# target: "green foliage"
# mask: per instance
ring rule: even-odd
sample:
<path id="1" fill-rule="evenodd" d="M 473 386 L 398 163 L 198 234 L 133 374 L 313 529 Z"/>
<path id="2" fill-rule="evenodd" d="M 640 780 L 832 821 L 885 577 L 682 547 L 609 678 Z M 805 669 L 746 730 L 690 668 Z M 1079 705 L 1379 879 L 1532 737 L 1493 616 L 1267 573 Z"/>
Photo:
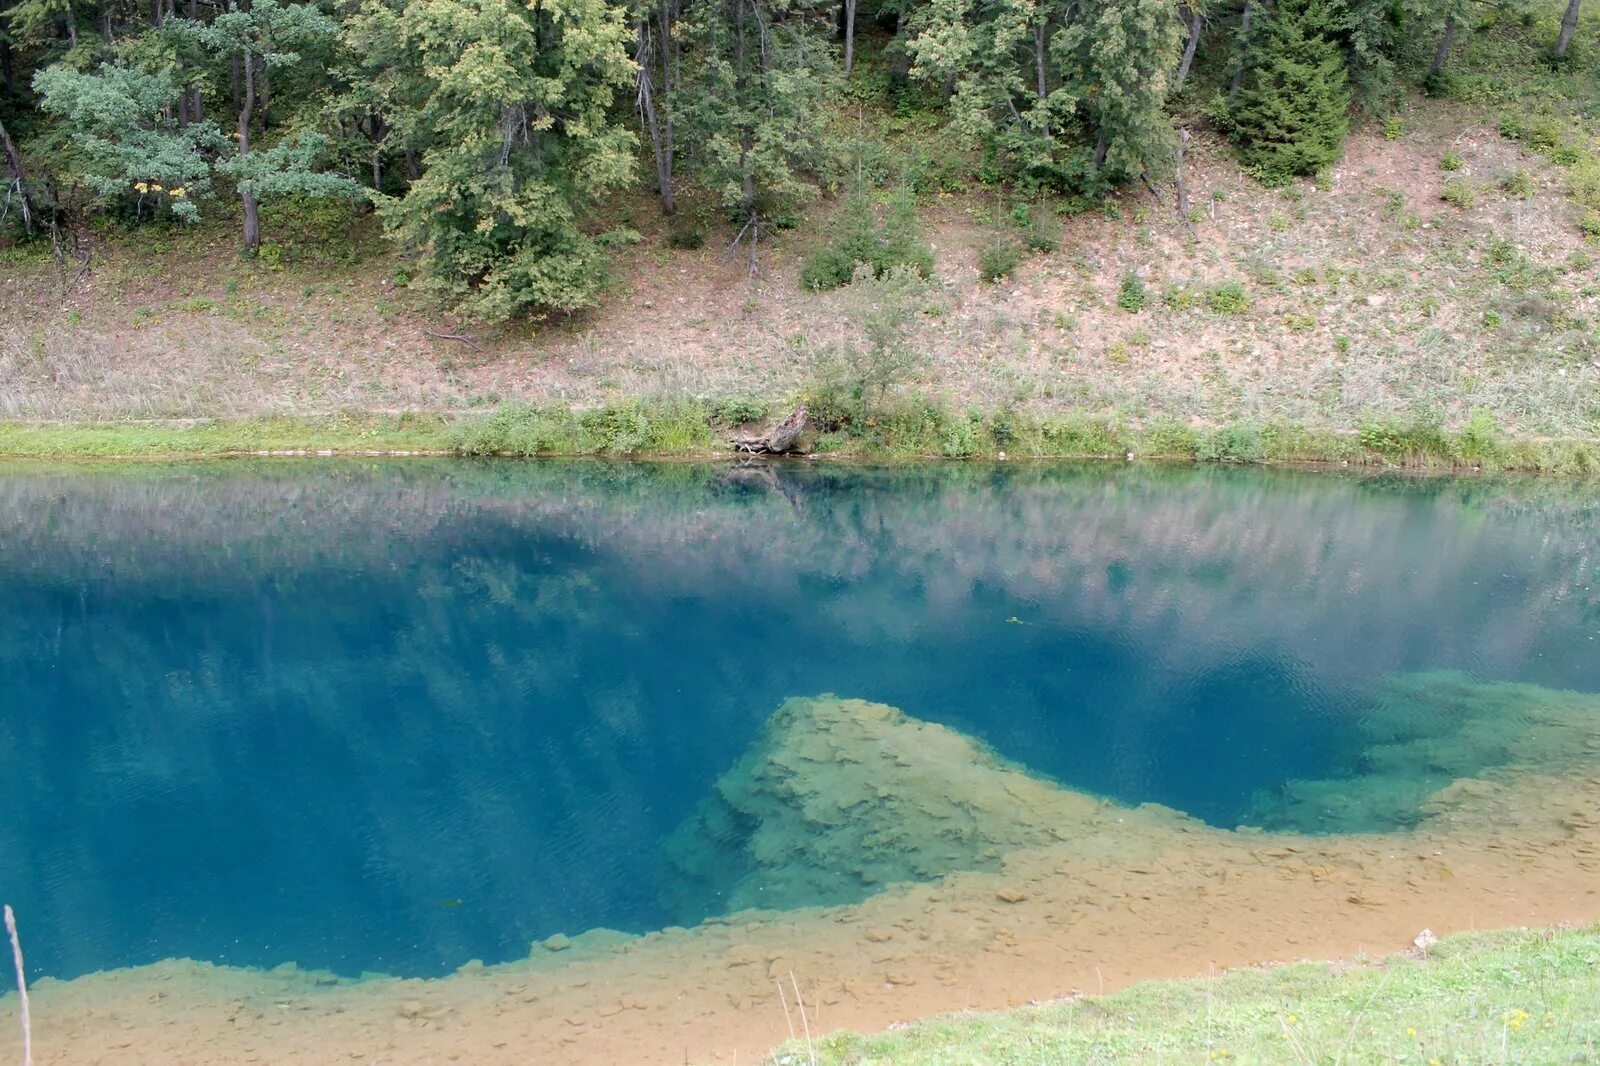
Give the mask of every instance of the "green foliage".
<path id="1" fill-rule="evenodd" d="M 813 252 L 801 269 L 802 286 L 811 291 L 829 290 L 850 283 L 860 266 L 867 266 L 874 277 L 880 278 L 897 268 L 908 268 L 924 279 L 931 278 L 934 265 L 933 249 L 922 240 L 914 195 L 908 187 L 903 187 L 895 194 L 880 224 L 868 198 L 860 190 L 850 197 L 833 241 Z"/>
<path id="2" fill-rule="evenodd" d="M 703 229 L 693 226 L 679 224 L 669 228 L 666 238 L 666 243 L 669 247 L 680 250 L 694 250 L 704 247 L 706 236 Z"/>
<path id="3" fill-rule="evenodd" d="M 614 116 L 620 92 L 632 92 L 635 70 L 628 51 L 630 35 L 618 8 L 587 0 L 531 8 L 514 0 L 410 0 L 397 10 L 380 0 L 369 0 L 345 24 L 345 42 L 392 108 L 386 115 L 393 140 L 421 152 L 426 167 L 403 197 L 373 193 L 386 229 L 418 257 L 421 287 L 475 319 L 498 322 L 522 314 L 577 310 L 595 305 L 604 277 L 604 253 L 579 223 L 582 208 L 632 176 L 636 141 Z"/>
<path id="4" fill-rule="evenodd" d="M 70 146 L 62 171 L 93 189 L 104 206 L 130 212 L 135 219 L 169 217 L 192 223 L 200 217 L 200 205 L 211 195 L 215 176 L 227 177 L 242 194 L 259 198 L 349 196 L 357 190 L 352 180 L 324 170 L 330 139 L 314 129 L 293 126 L 267 149 L 255 149 L 237 133 L 230 138 L 211 120 L 184 122 L 178 105 L 180 95 L 208 77 L 215 77 L 240 57 L 287 81 L 316 74 L 337 32 L 336 24 L 313 5 L 258 0 L 247 10 L 229 9 L 208 22 L 171 17 L 115 60 L 82 68 L 64 61 L 44 69 L 34 78 L 43 111 L 58 118 Z"/>
<path id="5" fill-rule="evenodd" d="M 1203 461 L 1237 463 L 1255 463 L 1264 461 L 1268 456 L 1269 441 L 1266 432 L 1261 426 L 1249 423 L 1217 429 L 1202 436 L 1197 444 L 1196 457 Z"/>
<path id="6" fill-rule="evenodd" d="M 1469 209 L 1476 205 L 1477 199 L 1477 191 L 1473 184 L 1465 179 L 1454 178 L 1445 182 L 1441 189 L 1440 200 L 1462 209 Z"/>
<path id="7" fill-rule="evenodd" d="M 1180 24 L 1167 0 L 1118 0 L 1090 5 L 1053 0 L 1038 5 L 1028 0 L 934 0 L 910 8 L 912 74 L 931 84 L 954 86 L 950 107 L 954 125 L 967 142 L 985 151 L 989 180 L 1013 179 L 1030 188 L 1049 188 L 1094 195 L 1147 170 L 1159 173 L 1170 167 L 1172 135 L 1164 104 L 1180 43 Z"/>
<path id="8" fill-rule="evenodd" d="M 1064 228 L 1056 215 L 1045 204 L 1036 203 L 1027 205 L 1026 216 L 1022 221 L 1024 243 L 1030 251 L 1042 254 L 1051 254 L 1059 250 L 1063 238 Z"/>
<path id="9" fill-rule="evenodd" d="M 1206 305 L 1212 313 L 1227 316 L 1241 315 L 1248 311 L 1250 304 L 1249 294 L 1243 283 L 1236 281 L 1227 281 L 1210 288 L 1206 295 Z"/>
<path id="10" fill-rule="evenodd" d="M 1527 171 L 1519 168 L 1509 172 L 1500 179 L 1500 187 L 1507 195 L 1520 199 L 1525 199 L 1532 194 L 1532 180 Z"/>
<path id="11" fill-rule="evenodd" d="M 1315 173 L 1338 159 L 1348 127 L 1351 93 L 1346 62 L 1339 40 L 1347 8 L 1337 0 L 1280 0 L 1260 20 L 1244 59 L 1248 76 L 1234 103 L 1218 113 L 1224 127 L 1238 145 L 1241 161 L 1263 184 L 1284 185 L 1295 176 Z"/>
<path id="12" fill-rule="evenodd" d="M 1122 279 L 1116 305 L 1122 310 L 1129 313 L 1138 313 L 1145 308 L 1148 298 L 1146 286 L 1138 274 L 1130 271 Z"/>
<path id="13" fill-rule="evenodd" d="M 679 67 L 671 103 L 680 134 L 679 141 L 700 178 L 739 229 L 739 239 L 754 243 L 763 229 L 778 225 L 816 192 L 807 177 L 824 166 L 828 148 L 823 101 L 838 78 L 833 54 L 815 27 L 803 0 L 711 0 L 687 6 L 680 29 L 687 52 Z"/>
<path id="14" fill-rule="evenodd" d="M 909 336 L 910 327 L 921 308 L 927 284 L 914 266 L 897 265 L 879 275 L 867 264 L 860 265 L 853 280 L 850 295 L 852 320 L 860 323 L 863 342 L 825 351 L 818 361 L 818 382 L 809 399 L 812 418 L 826 430 L 865 424 L 893 387 L 908 379 L 923 360 Z"/>
<path id="15" fill-rule="evenodd" d="M 1441 169 L 1447 171 L 1456 171 L 1462 169 L 1464 163 L 1461 155 L 1459 151 L 1452 148 L 1441 158 L 1440 165 Z"/>
<path id="16" fill-rule="evenodd" d="M 979 275 L 982 280 L 992 284 L 1009 277 L 1020 263 L 1022 256 L 1021 250 L 1015 241 L 1001 238 L 994 241 L 979 250 Z"/>

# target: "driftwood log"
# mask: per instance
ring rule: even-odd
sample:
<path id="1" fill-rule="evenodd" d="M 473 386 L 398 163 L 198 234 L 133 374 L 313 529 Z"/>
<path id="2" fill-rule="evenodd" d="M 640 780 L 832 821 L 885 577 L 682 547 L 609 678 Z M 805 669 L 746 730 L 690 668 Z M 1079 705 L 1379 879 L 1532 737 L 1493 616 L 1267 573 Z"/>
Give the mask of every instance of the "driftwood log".
<path id="1" fill-rule="evenodd" d="M 735 437 L 729 442 L 738 450 L 753 454 L 788 454 L 795 451 L 800 439 L 807 427 L 807 413 L 805 405 L 801 403 L 787 417 L 765 434 L 754 437 Z"/>

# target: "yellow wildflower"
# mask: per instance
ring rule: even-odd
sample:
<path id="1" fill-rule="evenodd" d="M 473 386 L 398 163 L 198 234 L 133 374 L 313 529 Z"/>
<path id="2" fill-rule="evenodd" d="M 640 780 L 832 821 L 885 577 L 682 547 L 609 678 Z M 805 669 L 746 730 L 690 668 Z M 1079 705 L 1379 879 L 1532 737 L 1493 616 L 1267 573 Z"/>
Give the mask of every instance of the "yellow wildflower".
<path id="1" fill-rule="evenodd" d="M 167 190 L 170 197 L 181 198 L 186 195 L 186 188 L 182 186 Z"/>
<path id="2" fill-rule="evenodd" d="M 1408 1027 L 1406 1030 L 1406 1035 L 1409 1037 L 1415 1037 L 1417 1034 L 1417 1030 L 1413 1027 Z"/>
<path id="3" fill-rule="evenodd" d="M 134 187 L 136 191 L 142 194 L 148 191 L 148 185 L 144 182 L 135 182 Z"/>
<path id="4" fill-rule="evenodd" d="M 152 182 L 149 187 L 154 191 L 159 192 L 164 191 L 163 186 L 158 183 Z"/>
<path id="5" fill-rule="evenodd" d="M 1514 1031 L 1520 1031 L 1529 1016 L 1528 1012 L 1520 1009 L 1515 1009 L 1504 1014 L 1503 1019 L 1508 1027 Z"/>

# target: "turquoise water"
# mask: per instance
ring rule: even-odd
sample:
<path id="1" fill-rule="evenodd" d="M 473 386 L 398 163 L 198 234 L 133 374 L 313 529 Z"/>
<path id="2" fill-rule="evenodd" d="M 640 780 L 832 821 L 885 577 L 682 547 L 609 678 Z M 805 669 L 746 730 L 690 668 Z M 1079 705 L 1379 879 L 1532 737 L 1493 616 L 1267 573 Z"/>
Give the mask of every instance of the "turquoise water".
<path id="1" fill-rule="evenodd" d="M 718 913 L 718 869 L 697 869 L 691 893 L 663 851 L 787 697 L 831 692 L 881 702 L 974 736 L 1032 772 L 1124 803 L 1163 803 L 1225 828 L 1251 821 L 1286 783 L 1360 772 L 1360 716 L 1380 678 L 1431 669 L 1600 692 L 1600 495 L 1578 486 L 1243 470 L 1121 467 L 759 468 L 608 463 L 472 464 L 443 462 L 0 469 L 0 895 L 26 916 L 31 970 L 60 977 L 167 957 L 420 975 L 525 956 L 531 940 L 600 926 L 637 933 Z"/>

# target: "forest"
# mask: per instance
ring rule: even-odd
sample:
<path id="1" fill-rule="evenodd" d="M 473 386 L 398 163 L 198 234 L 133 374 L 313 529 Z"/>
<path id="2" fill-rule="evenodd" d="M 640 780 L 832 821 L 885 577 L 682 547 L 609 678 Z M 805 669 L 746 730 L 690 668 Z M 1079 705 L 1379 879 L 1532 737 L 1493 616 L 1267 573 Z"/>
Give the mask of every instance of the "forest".
<path id="1" fill-rule="evenodd" d="M 757 266 L 763 240 L 795 223 L 824 196 L 846 198 L 833 241 L 812 254 L 800 277 L 807 288 L 844 286 L 864 270 L 879 277 L 932 271 L 933 256 L 919 238 L 917 195 L 976 183 L 1009 189 L 1026 215 L 1030 198 L 1049 197 L 1057 212 L 1085 211 L 1124 186 L 1172 190 L 1179 215 L 1188 211 L 1182 161 L 1194 125 L 1224 134 L 1247 172 L 1268 186 L 1319 173 L 1337 159 L 1353 118 L 1393 114 L 1409 92 L 1452 93 L 1452 57 L 1467 36 L 1510 22 L 1532 27 L 1545 11 L 1512 0 L 703 0 L 0 0 L 0 144 L 4 160 L 0 239 L 48 241 L 59 259 L 81 254 L 87 231 L 183 225 L 214 214 L 236 219 L 242 255 L 262 254 L 264 202 L 311 214 L 332 200 L 374 211 L 423 292 L 465 320 L 490 323 L 593 308 L 604 298 L 608 250 L 640 240 L 615 195 L 648 188 L 676 247 L 723 239 Z M 1570 0 L 1549 33 L 1547 64 L 1575 63 L 1581 0 Z M 873 137 L 882 129 L 918 132 L 894 152 Z M 694 219 L 681 212 L 686 199 L 703 206 Z"/>

